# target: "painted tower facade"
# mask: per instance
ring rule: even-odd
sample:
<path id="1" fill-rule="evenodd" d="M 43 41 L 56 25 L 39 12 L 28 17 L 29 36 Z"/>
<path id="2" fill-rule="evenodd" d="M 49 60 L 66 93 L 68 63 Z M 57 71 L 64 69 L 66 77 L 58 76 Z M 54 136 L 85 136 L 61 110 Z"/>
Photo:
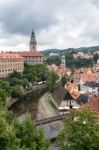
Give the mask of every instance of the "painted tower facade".
<path id="1" fill-rule="evenodd" d="M 61 63 L 64 68 L 65 66 L 65 56 L 63 54 L 62 58 Z"/>
<path id="2" fill-rule="evenodd" d="M 37 49 L 37 43 L 34 31 L 32 31 L 30 41 L 30 45 L 29 43 L 30 47 L 30 51 L 36 51 Z"/>

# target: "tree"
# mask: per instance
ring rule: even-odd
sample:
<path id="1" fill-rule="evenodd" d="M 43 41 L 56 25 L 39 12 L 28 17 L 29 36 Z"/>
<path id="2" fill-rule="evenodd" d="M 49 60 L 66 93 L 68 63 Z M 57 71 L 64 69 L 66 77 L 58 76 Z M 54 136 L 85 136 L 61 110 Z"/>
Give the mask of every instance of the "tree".
<path id="1" fill-rule="evenodd" d="M 22 85 L 24 89 L 27 89 L 25 88 L 29 86 L 28 80 L 24 78 L 25 79 L 21 80 L 21 85 Z"/>
<path id="2" fill-rule="evenodd" d="M 13 149 L 17 150 L 21 150 L 20 147 L 20 139 L 16 138 L 15 129 L 14 130 L 13 125 L 8 123 L 6 119 L 6 113 L 7 115 L 6 111 L 2 110 L 2 112 L 0 109 L 0 150 L 15 150 Z"/>
<path id="3" fill-rule="evenodd" d="M 68 75 L 63 75 L 65 76 L 62 76 L 61 80 L 62 84 L 63 88 L 64 86 L 70 78 L 69 77 Z"/>
<path id="4" fill-rule="evenodd" d="M 59 56 L 51 56 L 53 57 L 48 57 L 47 61 L 46 59 L 47 63 L 47 64 L 52 65 L 50 64 L 60 65 L 61 63 L 61 57 Z"/>
<path id="5" fill-rule="evenodd" d="M 14 77 L 10 79 L 9 78 L 10 85 L 13 86 L 17 85 L 21 85 L 21 79 L 17 78 L 18 77 Z"/>
<path id="6" fill-rule="evenodd" d="M 9 74 L 8 79 L 14 78 L 15 77 L 19 79 L 21 78 L 21 73 L 16 71 L 14 71 L 14 72 Z"/>
<path id="7" fill-rule="evenodd" d="M 86 109 L 82 111 L 72 111 L 69 116 L 65 118 L 65 123 L 64 128 L 60 133 L 58 137 L 57 146 L 58 144 L 59 150 L 99 150 L 99 124 L 96 123 L 96 114 L 90 110 Z"/>
<path id="8" fill-rule="evenodd" d="M 53 71 L 52 70 L 49 74 L 48 79 L 46 83 L 50 92 L 53 93 L 54 90 L 57 84 L 57 82 L 56 82 L 58 79 L 58 75 Z"/>
<path id="9" fill-rule="evenodd" d="M 45 80 L 46 82 L 48 75 L 48 70 L 45 64 L 37 64 L 35 67 L 36 74 L 38 81 L 43 81 L 43 84 Z"/>
<path id="10" fill-rule="evenodd" d="M 10 92 L 10 85 L 8 81 L 6 81 L 0 80 L 0 89 L 4 89 L 5 91 L 7 96 L 9 96 Z"/>
<path id="11" fill-rule="evenodd" d="M 6 98 L 6 91 L 4 89 L 0 89 L 0 106 L 1 108 L 4 104 L 5 106 Z"/>
<path id="12" fill-rule="evenodd" d="M 47 141 L 45 140 L 43 131 L 38 129 L 38 131 L 35 127 L 35 123 L 34 123 L 29 115 L 26 115 L 25 119 L 20 123 L 17 119 L 17 121 L 15 121 L 14 126 L 16 130 L 16 135 L 19 140 L 20 138 L 20 144 L 22 148 L 24 147 L 29 149 L 30 150 L 48 150 L 48 148 L 49 146 Z"/>
<path id="13" fill-rule="evenodd" d="M 17 121 L 19 120 L 14 120 L 12 121 L 11 117 L 8 115 L 11 115 L 12 117 L 11 113 L 9 114 L 9 112 L 3 109 L 1 110 L 0 108 L 0 150 L 48 150 L 49 144 L 46 140 L 44 136 L 44 134 L 43 130 L 40 130 L 36 129 L 34 121 L 33 121 L 29 115 L 26 116 L 22 122 Z"/>
<path id="14" fill-rule="evenodd" d="M 22 94 L 22 90 L 20 86 L 18 85 L 16 85 L 12 87 L 11 90 L 11 96 L 14 97 L 20 97 Z"/>
<path id="15" fill-rule="evenodd" d="M 96 64 L 99 57 L 99 55 L 96 53 L 93 57 L 93 58 L 95 62 Z"/>

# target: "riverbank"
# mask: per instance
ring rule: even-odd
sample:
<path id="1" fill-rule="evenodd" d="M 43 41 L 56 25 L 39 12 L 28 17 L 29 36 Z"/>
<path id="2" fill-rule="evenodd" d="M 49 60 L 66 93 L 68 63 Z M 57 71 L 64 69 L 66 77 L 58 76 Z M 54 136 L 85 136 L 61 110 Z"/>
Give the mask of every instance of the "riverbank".
<path id="1" fill-rule="evenodd" d="M 51 117 L 59 115 L 57 103 L 55 102 L 51 94 L 52 93 L 46 92 L 39 100 L 38 109 L 39 113 L 41 113 L 44 119 L 45 118 Z M 63 122 L 62 121 L 58 121 L 56 122 L 50 123 L 51 126 L 56 129 L 60 131 L 63 127 Z"/>

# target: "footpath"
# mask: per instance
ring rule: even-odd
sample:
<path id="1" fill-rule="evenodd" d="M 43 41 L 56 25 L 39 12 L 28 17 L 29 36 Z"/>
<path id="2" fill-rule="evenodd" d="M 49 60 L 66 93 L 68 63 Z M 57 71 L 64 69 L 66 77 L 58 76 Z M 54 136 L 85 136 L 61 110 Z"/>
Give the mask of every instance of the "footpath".
<path id="1" fill-rule="evenodd" d="M 38 108 L 39 114 L 40 112 L 43 116 L 43 118 L 46 118 L 55 116 L 59 115 L 59 113 L 57 107 L 58 107 L 56 103 L 49 92 L 47 92 L 40 98 Z M 51 127 L 52 126 L 56 129 L 60 130 L 63 126 L 63 122 L 62 121 L 58 121 L 56 122 L 50 123 Z"/>

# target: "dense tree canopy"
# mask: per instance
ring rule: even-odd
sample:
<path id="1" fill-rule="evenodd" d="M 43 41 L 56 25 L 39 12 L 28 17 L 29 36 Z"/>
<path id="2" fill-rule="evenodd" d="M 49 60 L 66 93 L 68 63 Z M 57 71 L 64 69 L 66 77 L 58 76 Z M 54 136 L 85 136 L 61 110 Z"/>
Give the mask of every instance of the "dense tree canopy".
<path id="1" fill-rule="evenodd" d="M 96 53 L 93 57 L 93 58 L 95 62 L 96 64 L 98 59 L 99 59 L 99 55 L 97 54 Z"/>
<path id="2" fill-rule="evenodd" d="M 11 123 L 11 119 L 9 116 L 8 118 L 8 112 L 4 110 L 0 110 L 0 150 L 48 150 L 49 145 L 47 141 L 45 139 L 44 134 L 42 130 L 37 130 L 35 127 L 35 123 L 34 123 L 29 115 L 28 114 L 22 122 L 17 121 L 19 120 L 13 121 Z M 9 117 L 10 119 L 10 121 L 9 122 Z"/>
<path id="3" fill-rule="evenodd" d="M 59 150 L 99 150 L 99 124 L 96 123 L 96 114 L 93 112 L 87 109 L 86 109 L 82 111 L 75 111 L 71 112 L 69 116 L 65 118 L 65 123 L 64 128 L 60 133 L 58 139 L 58 144 Z"/>
<path id="4" fill-rule="evenodd" d="M 64 86 L 67 82 L 68 80 L 69 82 L 70 78 L 68 75 L 64 75 L 63 77 L 62 75 L 61 81 L 63 88 Z"/>
<path id="5" fill-rule="evenodd" d="M 61 57 L 59 56 L 51 56 L 53 57 L 48 57 L 47 62 L 46 60 L 47 64 L 51 65 L 52 64 L 60 65 L 61 63 Z"/>
<path id="6" fill-rule="evenodd" d="M 26 64 L 24 69 L 23 76 L 23 77 L 27 79 L 28 81 L 33 83 L 35 81 L 45 81 L 47 78 L 48 71 L 46 65 L 44 64 L 39 64 L 32 66 L 34 65 L 28 65 Z"/>
<path id="7" fill-rule="evenodd" d="M 73 56 L 73 52 L 69 52 L 71 53 L 66 53 L 65 56 L 66 67 L 73 68 L 89 67 L 91 67 L 93 64 L 93 59 L 80 58 L 74 59 Z M 46 60 L 49 65 L 53 64 L 60 65 L 61 63 L 61 55 L 59 56 L 48 57 L 48 59 Z M 95 62 L 97 59 L 95 55 L 95 57 Z"/>
<path id="8" fill-rule="evenodd" d="M 19 140 L 20 138 L 20 143 L 21 147 L 29 148 L 29 150 L 48 150 L 48 148 L 49 146 L 47 141 L 45 140 L 43 131 L 41 130 L 37 130 L 35 127 L 35 123 L 32 121 L 30 116 L 28 115 L 26 115 L 25 120 L 24 119 L 22 123 L 21 123 L 18 121 L 17 120 L 14 124 L 14 126 L 16 130 L 16 136 Z"/>
<path id="9" fill-rule="evenodd" d="M 4 104 L 5 106 L 6 98 L 6 91 L 4 89 L 0 89 L 0 109 Z"/>
<path id="10" fill-rule="evenodd" d="M 6 111 L 2 110 L 2 112 L 0 109 L 0 150 L 15 150 L 13 149 L 18 150 L 20 150 L 20 139 L 17 138 L 15 132 L 15 128 L 14 130 L 13 125 L 8 123 L 6 119 L 7 113 L 6 115 Z"/>
<path id="11" fill-rule="evenodd" d="M 20 97 L 22 94 L 22 90 L 20 86 L 18 85 L 16 85 L 12 87 L 11 90 L 11 96 L 15 98 L 16 97 Z"/>
<path id="12" fill-rule="evenodd" d="M 48 79 L 46 83 L 50 92 L 53 93 L 53 91 L 55 88 L 57 84 L 58 77 L 56 73 L 54 71 L 50 71 L 52 72 L 49 72 Z"/>

